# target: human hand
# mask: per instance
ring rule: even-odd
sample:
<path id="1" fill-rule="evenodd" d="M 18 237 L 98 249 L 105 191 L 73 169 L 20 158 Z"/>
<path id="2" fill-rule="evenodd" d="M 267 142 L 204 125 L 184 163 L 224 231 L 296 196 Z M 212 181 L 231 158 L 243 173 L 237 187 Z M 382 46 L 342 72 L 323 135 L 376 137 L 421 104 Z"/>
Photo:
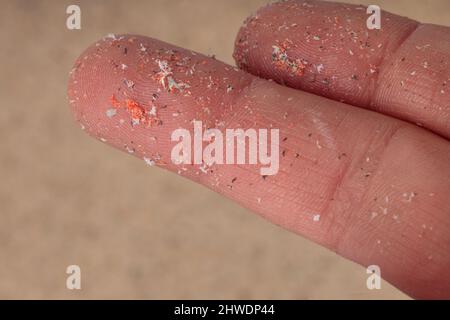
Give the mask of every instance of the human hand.
<path id="1" fill-rule="evenodd" d="M 242 71 L 205 56 L 149 38 L 138 36 L 108 36 L 90 47 L 77 61 L 70 77 L 69 96 L 71 107 L 77 119 L 89 134 L 118 148 L 204 185 L 232 199 L 276 224 L 306 237 L 360 264 L 380 266 L 383 278 L 415 298 L 450 298 L 450 147 L 450 28 L 420 24 L 409 19 L 382 12 L 381 30 L 367 30 L 365 7 L 319 2 L 288 1 L 269 5 L 247 20 L 237 36 L 235 58 Z M 204 128 L 279 128 L 280 140 L 279 173 L 262 177 L 258 167 L 253 165 L 176 165 L 171 159 L 171 133 L 180 127 L 191 130 L 193 119 L 202 121 Z M 263 79 L 272 79 L 284 86 Z"/>

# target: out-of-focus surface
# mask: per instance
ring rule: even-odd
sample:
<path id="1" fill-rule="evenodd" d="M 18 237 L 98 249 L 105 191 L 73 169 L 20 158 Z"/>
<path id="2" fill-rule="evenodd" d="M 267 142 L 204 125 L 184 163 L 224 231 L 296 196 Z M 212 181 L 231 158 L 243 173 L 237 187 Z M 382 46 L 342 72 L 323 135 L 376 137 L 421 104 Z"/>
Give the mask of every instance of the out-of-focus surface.
<path id="1" fill-rule="evenodd" d="M 309 298 L 376 299 L 401 299 L 407 297 L 383 281 L 381 290 L 367 290 L 365 269 L 297 236 L 268 223 L 257 216 L 206 189 L 160 169 L 147 167 L 140 161 L 89 138 L 74 122 L 67 106 L 66 89 L 68 74 L 76 57 L 91 43 L 109 33 L 134 33 L 146 35 L 207 54 L 215 54 L 218 59 L 231 63 L 234 38 L 243 20 L 267 1 L 259 0 L 129 1 L 30 1 L 2 1 L 0 24 L 1 39 L 0 114 L 0 298 L 172 298 L 213 299 L 252 298 L 301 299 Z M 380 5 L 382 9 L 422 21 L 450 25 L 450 2 L 446 0 L 423 1 L 419 0 L 377 1 L 360 0 L 347 2 Z M 82 273 L 82 290 L 66 290 L 66 267 L 73 264 L 80 265 Z M 66 6 L 77 3 L 81 7 L 82 29 L 71 31 L 66 28 Z"/>

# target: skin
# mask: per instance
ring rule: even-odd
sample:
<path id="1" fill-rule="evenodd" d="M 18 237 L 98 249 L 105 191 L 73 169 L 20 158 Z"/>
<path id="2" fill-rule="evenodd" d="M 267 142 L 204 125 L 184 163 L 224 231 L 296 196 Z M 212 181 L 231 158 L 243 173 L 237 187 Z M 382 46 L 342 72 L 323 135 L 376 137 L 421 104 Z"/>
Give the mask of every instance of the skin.
<path id="1" fill-rule="evenodd" d="M 381 30 L 367 30 L 365 7 L 312 1 L 288 1 L 268 5 L 246 20 L 237 37 L 234 55 L 240 70 L 213 59 L 151 38 L 130 35 L 105 37 L 86 50 L 78 59 L 70 75 L 68 94 L 72 111 L 87 133 L 119 149 L 200 183 L 246 207 L 275 224 L 308 238 L 363 266 L 380 265 L 383 278 L 414 298 L 450 298 L 450 142 L 450 29 L 442 26 L 424 25 L 406 18 L 382 12 Z M 280 128 L 280 169 L 277 175 L 261 177 L 258 165 L 174 165 L 170 158 L 172 146 L 171 133 L 178 128 L 192 129 L 193 119 L 202 121 L 204 128 Z M 289 65 L 280 63 L 273 46 L 280 48 L 287 54 Z M 153 108 L 157 114 L 139 116 L 139 111 Z M 166 61 L 171 69 L 162 68 L 158 61 Z M 132 126 L 131 120 L 141 117 L 141 123 Z"/>

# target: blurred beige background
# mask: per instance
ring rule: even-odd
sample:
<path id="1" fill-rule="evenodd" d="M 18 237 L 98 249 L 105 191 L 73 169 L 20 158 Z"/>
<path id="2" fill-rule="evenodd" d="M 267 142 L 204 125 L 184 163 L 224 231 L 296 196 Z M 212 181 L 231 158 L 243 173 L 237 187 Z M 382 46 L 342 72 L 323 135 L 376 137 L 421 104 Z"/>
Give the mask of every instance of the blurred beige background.
<path id="1" fill-rule="evenodd" d="M 77 127 L 69 112 L 66 96 L 66 82 L 73 62 L 85 47 L 108 33 L 136 33 L 148 35 L 207 54 L 216 54 L 218 59 L 231 63 L 234 37 L 242 21 L 266 0 L 103 1 L 1 1 L 0 28 L 2 43 L 0 53 L 0 136 L 0 298 L 67 298 L 230 299 L 234 298 L 285 299 L 341 298 L 346 299 L 401 299 L 407 297 L 383 281 L 381 290 L 368 291 L 365 269 L 341 258 L 300 237 L 272 225 L 255 215 L 206 189 L 177 176 L 154 168 L 148 168 L 139 160 L 114 150 L 90 138 Z M 423 21 L 450 25 L 450 0 L 406 0 L 390 1 L 362 0 L 349 2 L 381 5 L 383 9 Z M 72 31 L 65 29 L 66 7 L 70 4 L 79 4 L 82 12 L 82 30 Z M 82 270 L 82 291 L 66 290 L 66 266 L 78 264 Z"/>

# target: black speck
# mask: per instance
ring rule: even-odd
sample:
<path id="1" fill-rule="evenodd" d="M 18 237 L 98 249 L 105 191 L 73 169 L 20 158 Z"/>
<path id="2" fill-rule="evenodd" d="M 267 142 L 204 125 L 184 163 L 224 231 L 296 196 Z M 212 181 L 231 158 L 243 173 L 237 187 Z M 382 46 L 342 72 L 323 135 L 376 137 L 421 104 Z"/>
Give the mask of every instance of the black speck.
<path id="1" fill-rule="evenodd" d="M 346 153 L 342 153 L 338 155 L 338 156 L 339 161 L 342 157 L 346 157 Z"/>

